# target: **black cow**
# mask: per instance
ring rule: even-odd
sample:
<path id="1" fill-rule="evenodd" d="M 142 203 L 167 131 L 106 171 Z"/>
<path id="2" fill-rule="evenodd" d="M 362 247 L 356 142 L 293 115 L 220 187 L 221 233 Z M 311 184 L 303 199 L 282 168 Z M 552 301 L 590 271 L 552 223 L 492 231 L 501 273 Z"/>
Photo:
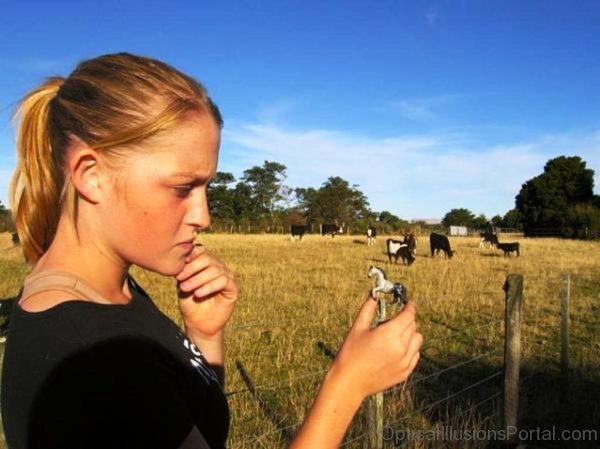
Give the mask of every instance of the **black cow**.
<path id="1" fill-rule="evenodd" d="M 433 257 L 441 250 L 443 250 L 447 258 L 451 259 L 454 254 L 454 252 L 451 248 L 449 240 L 447 236 L 435 233 L 432 232 L 430 236 L 430 241 L 431 257 Z"/>
<path id="2" fill-rule="evenodd" d="M 503 251 L 504 253 L 504 257 L 510 257 L 510 253 L 512 252 L 516 252 L 518 258 L 520 255 L 520 246 L 518 242 L 511 242 L 509 243 L 498 243 L 497 248 Z"/>
<path id="3" fill-rule="evenodd" d="M 386 242 L 386 246 L 388 258 L 390 263 L 392 262 L 392 257 L 394 257 L 394 262 L 397 263 L 398 256 L 397 254 L 399 249 L 403 246 L 407 246 L 407 244 L 402 241 L 391 239 L 387 239 Z"/>
<path id="4" fill-rule="evenodd" d="M 405 264 L 408 258 L 410 261 L 409 266 L 415 259 L 416 247 L 417 241 L 413 234 L 404 237 L 403 241 L 391 239 L 386 239 L 386 246 L 388 258 L 390 263 L 392 262 L 392 258 L 394 258 L 394 263 L 397 263 L 398 258 L 402 257 Z M 402 255 L 408 253 L 412 256 L 409 258 Z"/>
<path id="5" fill-rule="evenodd" d="M 291 241 L 294 241 L 296 238 L 302 241 L 304 233 L 305 235 L 308 226 L 304 225 L 293 225 L 292 223 L 290 230 L 291 235 L 290 236 Z"/>
<path id="6" fill-rule="evenodd" d="M 402 258 L 404 264 L 409 266 L 415 261 L 415 257 L 410 249 L 411 248 L 407 245 L 404 245 L 400 246 L 395 255 L 395 259 L 397 262 L 398 256 Z"/>
<path id="7" fill-rule="evenodd" d="M 485 242 L 490 243 L 491 247 L 497 246 L 499 242 L 497 235 L 495 233 L 487 232 L 481 232 L 480 235 L 481 239 L 479 245 L 480 249 L 485 247 Z"/>
<path id="8" fill-rule="evenodd" d="M 367 237 L 367 242 L 368 246 L 371 246 L 375 244 L 377 233 L 377 229 L 373 226 L 369 226 L 366 231 Z"/>
<path id="9" fill-rule="evenodd" d="M 322 224 L 321 227 L 321 233 L 323 237 L 328 234 L 331 234 L 332 239 L 336 234 L 340 234 L 344 233 L 342 227 L 338 226 L 335 224 Z"/>
<path id="10" fill-rule="evenodd" d="M 411 233 L 405 235 L 404 238 L 404 243 L 408 245 L 409 249 L 413 255 L 414 256 L 416 256 L 416 251 L 418 240 L 412 231 Z"/>
<path id="11" fill-rule="evenodd" d="M 11 237 L 13 245 L 19 245 L 20 242 L 18 233 L 14 232 L 11 235 Z"/>

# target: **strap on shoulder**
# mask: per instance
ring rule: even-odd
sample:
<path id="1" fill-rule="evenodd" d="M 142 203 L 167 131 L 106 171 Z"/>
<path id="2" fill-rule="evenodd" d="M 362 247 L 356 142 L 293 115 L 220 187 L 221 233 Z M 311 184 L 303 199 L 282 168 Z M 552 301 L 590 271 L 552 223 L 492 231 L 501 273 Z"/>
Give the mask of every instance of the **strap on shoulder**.
<path id="1" fill-rule="evenodd" d="M 29 297 L 42 292 L 52 290 L 57 290 L 74 295 L 75 298 L 88 299 L 99 302 L 107 303 L 109 301 L 100 294 L 88 283 L 83 279 L 78 276 L 68 272 L 60 270 L 47 270 L 29 277 L 24 283 L 23 290 L 21 296 L 21 301 Z"/>

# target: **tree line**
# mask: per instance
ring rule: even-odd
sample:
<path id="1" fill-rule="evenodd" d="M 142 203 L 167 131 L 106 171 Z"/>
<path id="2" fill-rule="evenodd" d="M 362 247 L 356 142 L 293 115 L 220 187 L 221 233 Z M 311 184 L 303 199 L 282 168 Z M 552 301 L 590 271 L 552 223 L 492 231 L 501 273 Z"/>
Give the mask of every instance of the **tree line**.
<path id="1" fill-rule="evenodd" d="M 370 225 L 377 225 L 382 232 L 401 232 L 414 225 L 388 211 L 375 212 L 371 209 L 367 198 L 358 187 L 339 177 L 330 177 L 318 188 L 290 187 L 285 185 L 286 166 L 276 162 L 264 161 L 263 166 L 255 166 L 245 171 L 238 181 L 231 173 L 219 172 L 209 188 L 208 196 L 215 227 L 220 230 L 226 229 L 239 231 L 252 230 L 266 232 L 287 232 L 291 224 L 303 224 L 317 226 L 322 223 L 332 223 L 349 226 L 353 232 L 362 232 Z M 515 198 L 515 207 L 504 214 L 489 218 L 482 214 L 476 215 L 466 208 L 456 208 L 449 211 L 442 220 L 443 227 L 447 228 L 452 225 L 466 226 L 474 230 L 484 230 L 493 227 L 507 228 L 524 232 L 527 236 L 548 235 L 582 238 L 597 238 L 600 234 L 600 197 L 593 194 L 594 182 L 594 171 L 586 167 L 586 163 L 579 157 L 560 156 L 547 162 L 543 173 L 525 182 Z"/>
<path id="2" fill-rule="evenodd" d="M 600 195 L 594 195 L 594 171 L 586 167 L 586 162 L 577 156 L 569 157 L 562 156 L 549 160 L 545 165 L 543 173 L 525 182 L 515 198 L 515 207 L 506 213 L 504 217 L 496 216 L 489 221 L 489 226 L 515 229 L 524 232 L 525 236 L 552 236 L 587 239 L 600 239 Z M 483 215 L 476 217 L 468 209 L 453 209 L 443 218 L 443 224 L 447 227 L 451 225 L 462 225 L 478 229 L 485 228 L 487 218 Z"/>
<path id="3" fill-rule="evenodd" d="M 376 225 L 382 233 L 393 233 L 402 232 L 425 223 L 410 223 L 388 211 L 375 212 L 371 210 L 368 199 L 359 187 L 340 177 L 334 176 L 327 178 L 319 188 L 309 187 L 290 187 L 286 185 L 286 166 L 278 162 L 265 161 L 262 165 L 245 170 L 238 180 L 229 172 L 218 172 L 208 187 L 208 200 L 212 218 L 212 230 L 231 232 L 288 232 L 291 224 L 310 225 L 315 233 L 322 222 L 343 225 L 354 232 L 364 232 L 369 225 Z M 594 194 L 594 171 L 586 167 L 586 162 L 577 156 L 569 157 L 561 156 L 547 161 L 543 173 L 524 183 L 515 198 L 515 207 L 504 214 L 489 218 L 482 214 L 476 215 L 466 208 L 453 208 L 442 218 L 442 225 L 445 229 L 452 225 L 465 226 L 473 230 L 483 230 L 493 227 L 508 228 L 524 232 L 526 236 L 541 236 L 550 235 L 574 238 L 600 238 L 600 196 Z M 15 231 L 9 210 L 0 202 L 0 232 Z"/>

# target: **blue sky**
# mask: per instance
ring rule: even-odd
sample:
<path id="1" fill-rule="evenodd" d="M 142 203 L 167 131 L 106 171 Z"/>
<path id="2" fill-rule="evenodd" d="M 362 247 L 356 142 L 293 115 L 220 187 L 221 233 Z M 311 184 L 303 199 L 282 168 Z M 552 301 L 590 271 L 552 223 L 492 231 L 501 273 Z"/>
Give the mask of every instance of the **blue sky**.
<path id="1" fill-rule="evenodd" d="M 202 81 L 221 108 L 225 118 L 219 170 L 241 175 L 244 170 L 269 159 L 287 165 L 287 185 L 294 187 L 318 187 L 330 176 L 341 176 L 366 194 L 374 211 L 388 210 L 403 218 L 440 218 L 452 208 L 464 208 L 489 217 L 511 210 L 522 183 L 541 173 L 547 160 L 562 155 L 579 155 L 595 173 L 596 194 L 600 187 L 600 1 L 531 0 L 527 1 L 489 0 L 426 1 L 412 0 L 256 0 L 215 2 L 135 0 L 76 1 L 72 0 L 7 1 L 0 3 L 0 200 L 7 205 L 7 186 L 15 164 L 11 114 L 20 97 L 50 75 L 67 75 L 78 61 L 109 52 L 128 51 L 162 59 Z"/>

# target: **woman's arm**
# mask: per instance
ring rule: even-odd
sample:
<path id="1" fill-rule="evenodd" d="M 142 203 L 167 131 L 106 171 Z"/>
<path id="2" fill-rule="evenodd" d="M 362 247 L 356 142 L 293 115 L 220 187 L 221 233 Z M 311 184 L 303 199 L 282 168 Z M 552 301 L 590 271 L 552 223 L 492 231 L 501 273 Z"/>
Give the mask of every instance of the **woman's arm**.
<path id="1" fill-rule="evenodd" d="M 208 362 L 216 375 L 222 388 L 224 388 L 225 379 L 224 346 L 224 330 L 222 330 L 210 338 L 196 332 L 192 329 L 186 328 L 186 334 L 200 351 L 204 357 Z"/>
<path id="2" fill-rule="evenodd" d="M 290 448 L 295 449 L 326 449 L 339 447 L 345 433 L 360 405 L 367 396 L 386 389 L 407 379 L 419 360 L 419 352 L 423 339 L 416 329 L 414 304 L 409 303 L 398 316 L 373 329 L 370 328 L 377 309 L 377 302 L 370 297 L 362 307 L 355 321 L 322 385 L 312 406 Z"/>
<path id="3" fill-rule="evenodd" d="M 232 315 L 239 293 L 239 288 L 232 272 L 219 260 L 207 252 L 204 246 L 196 246 L 193 252 L 188 258 L 183 270 L 176 277 L 178 285 L 179 304 L 184 323 L 186 334 L 198 348 L 214 370 L 224 389 L 224 327 Z"/>

